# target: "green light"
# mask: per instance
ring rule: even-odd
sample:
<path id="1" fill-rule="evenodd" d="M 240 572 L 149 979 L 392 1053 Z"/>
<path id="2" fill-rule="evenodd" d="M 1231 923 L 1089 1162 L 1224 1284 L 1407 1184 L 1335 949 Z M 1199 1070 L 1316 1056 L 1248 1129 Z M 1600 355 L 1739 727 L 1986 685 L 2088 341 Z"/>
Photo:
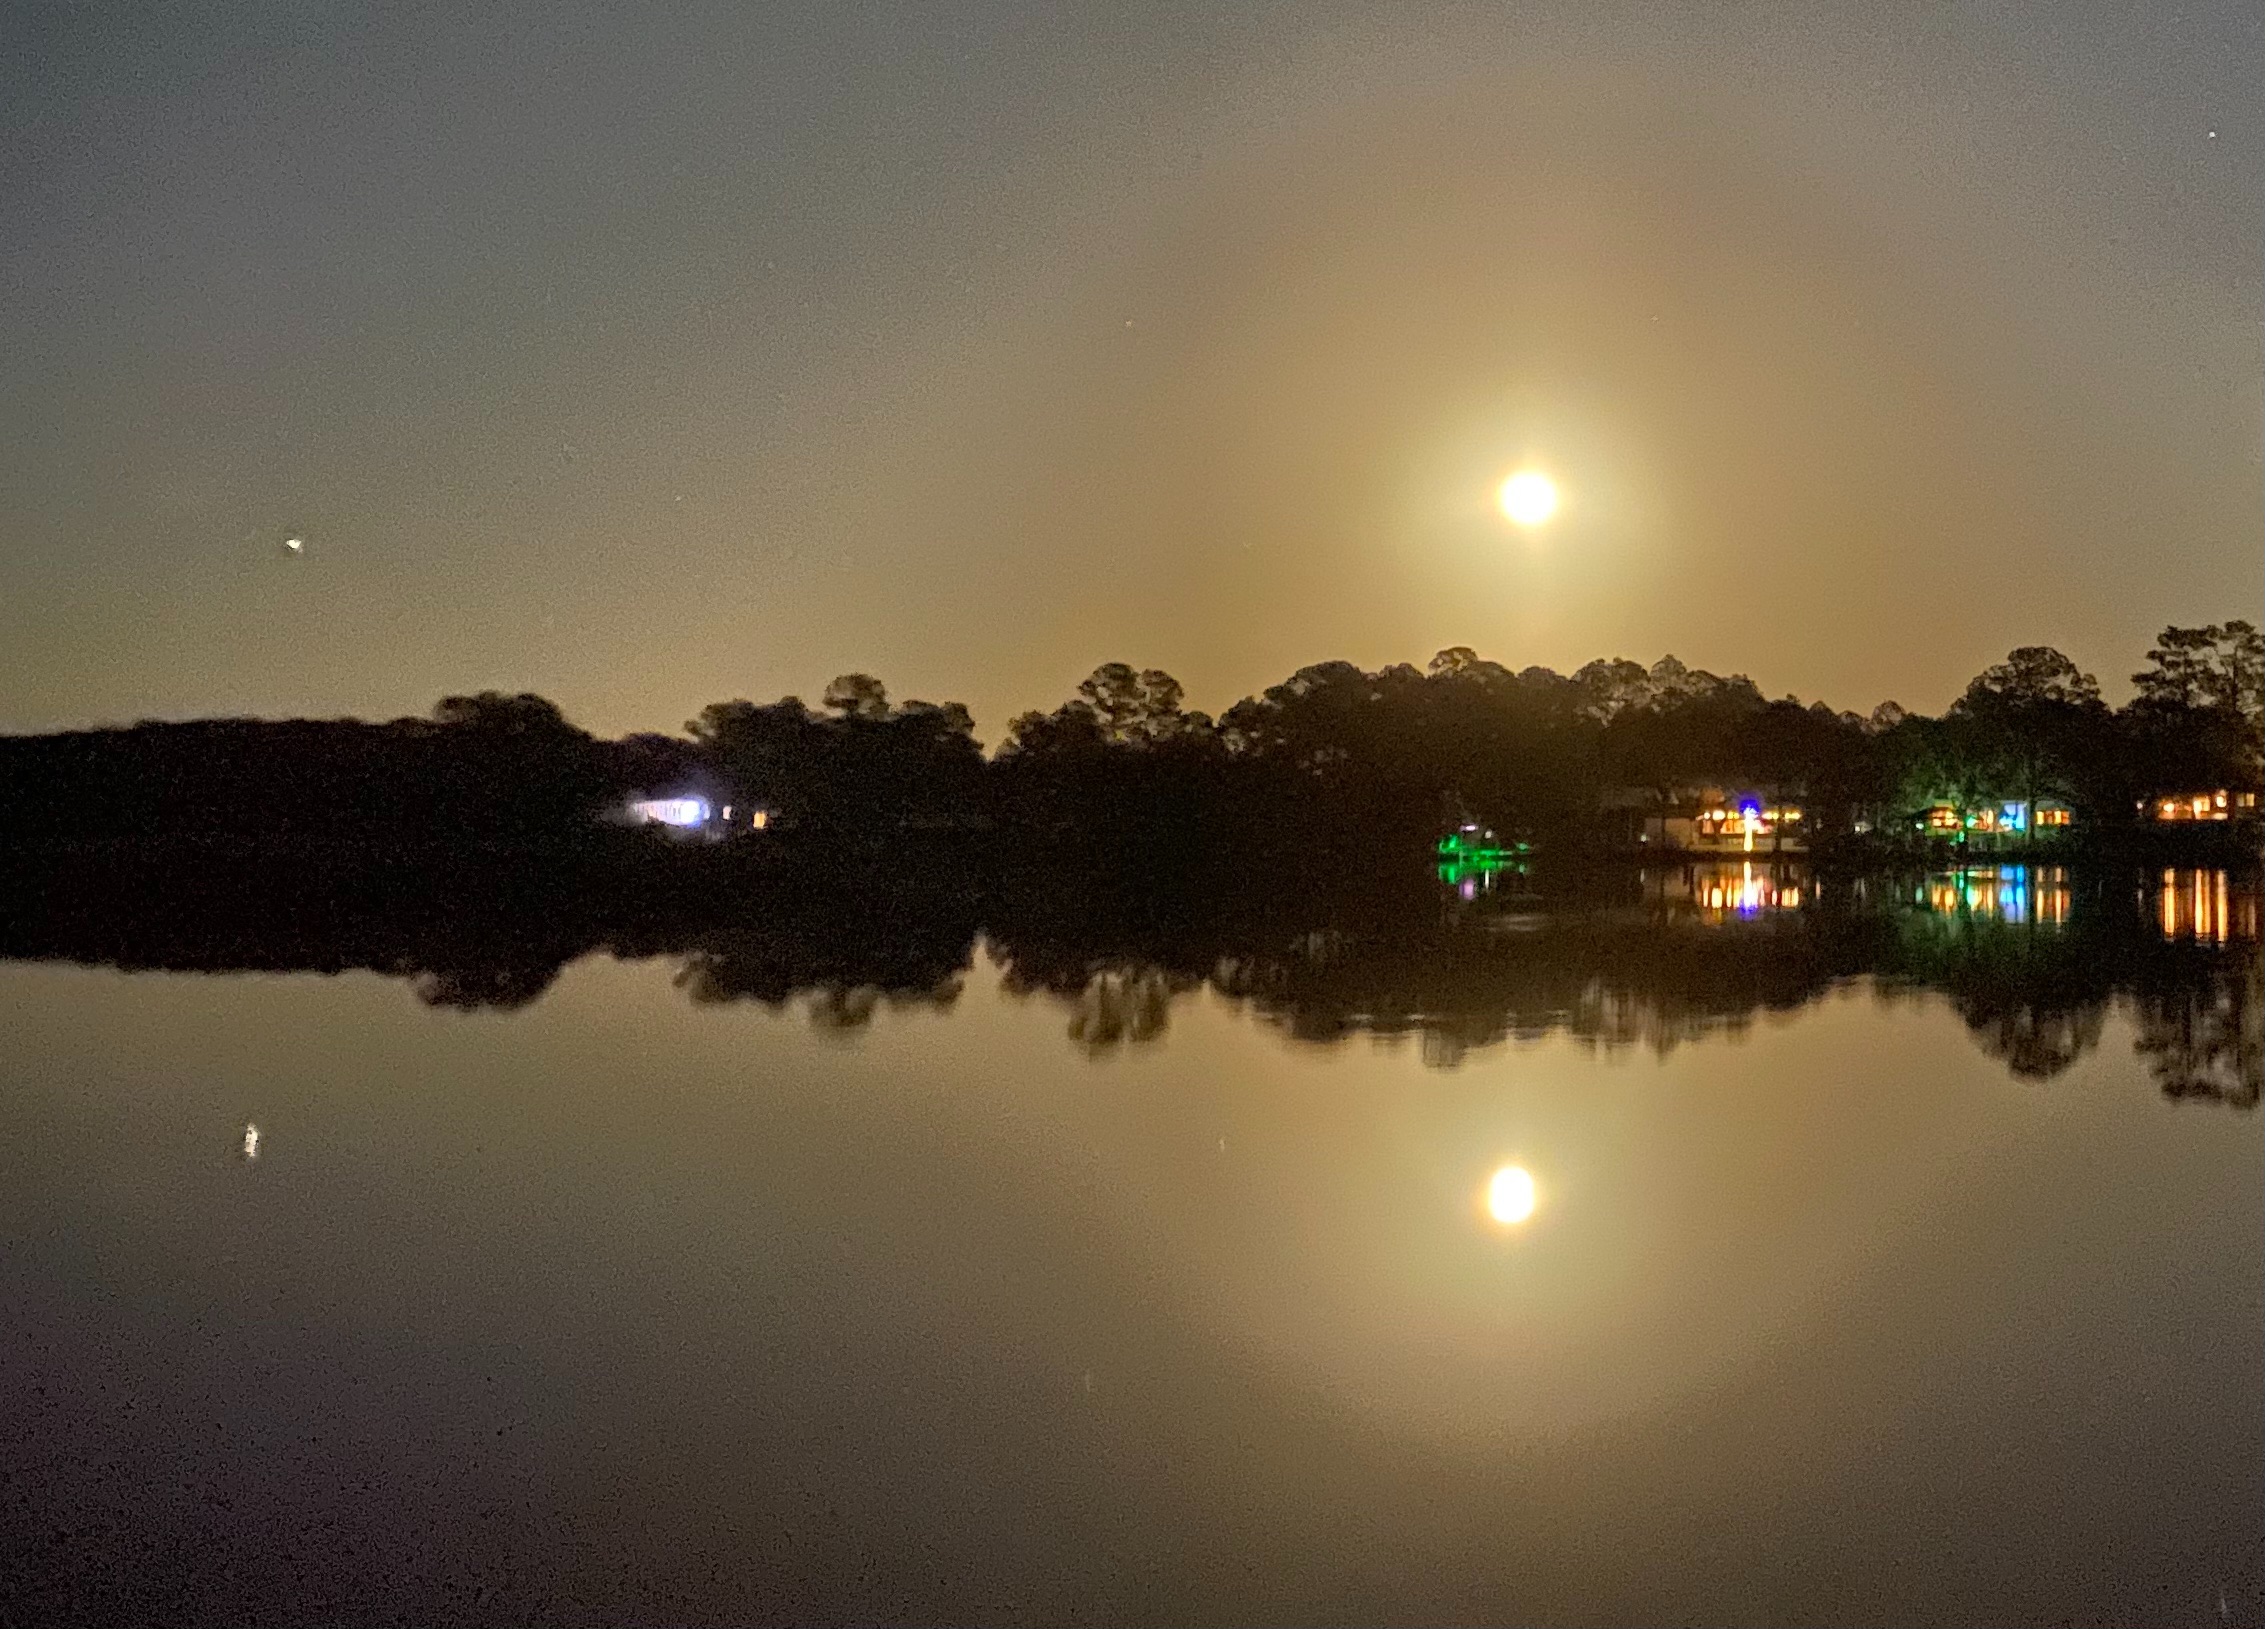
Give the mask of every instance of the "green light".
<path id="1" fill-rule="evenodd" d="M 1508 863 L 1531 852 L 1531 845 L 1520 840 L 1505 844 L 1494 840 L 1491 833 L 1458 830 L 1440 838 L 1436 852 L 1448 863 L 1492 862 L 1497 865 Z"/>
<path id="2" fill-rule="evenodd" d="M 1492 879 L 1500 874 L 1526 875 L 1531 844 L 1520 841 L 1501 843 L 1491 831 L 1472 825 L 1447 833 L 1436 845 L 1439 881 L 1468 898 L 1475 894 L 1475 885 L 1492 886 Z"/>

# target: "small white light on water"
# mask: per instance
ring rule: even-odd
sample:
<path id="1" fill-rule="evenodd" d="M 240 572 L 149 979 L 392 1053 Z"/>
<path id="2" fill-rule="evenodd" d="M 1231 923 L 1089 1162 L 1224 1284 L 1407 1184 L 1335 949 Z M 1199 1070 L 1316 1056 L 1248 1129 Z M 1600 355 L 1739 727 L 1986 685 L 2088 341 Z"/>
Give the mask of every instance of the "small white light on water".
<path id="1" fill-rule="evenodd" d="M 247 1123 L 243 1132 L 241 1150 L 243 1157 L 249 1160 L 258 1158 L 261 1135 L 260 1128 L 254 1123 Z"/>
<path id="2" fill-rule="evenodd" d="M 1486 1191 L 1486 1209 L 1495 1222 L 1505 1225 L 1521 1224 L 1531 1218 L 1536 1208 L 1538 1197 L 1534 1179 L 1523 1167 L 1512 1165 L 1499 1168 L 1489 1180 Z"/>

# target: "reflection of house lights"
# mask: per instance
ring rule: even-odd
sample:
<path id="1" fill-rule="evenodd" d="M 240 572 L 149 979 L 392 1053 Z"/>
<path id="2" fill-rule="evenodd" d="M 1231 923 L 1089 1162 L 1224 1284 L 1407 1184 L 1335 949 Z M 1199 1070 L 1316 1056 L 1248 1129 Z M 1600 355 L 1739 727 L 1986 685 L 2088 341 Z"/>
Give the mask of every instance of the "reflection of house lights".
<path id="1" fill-rule="evenodd" d="M 2061 925 L 2069 920 L 2071 893 L 2065 868 L 2012 865 L 1961 871 L 1932 879 L 1911 897 L 1935 915 L 1994 919 L 2017 925 Z"/>
<path id="2" fill-rule="evenodd" d="M 1742 862 L 1735 875 L 1725 869 L 1696 874 L 1688 878 L 1691 905 L 1711 919 L 1733 916 L 1744 919 L 1799 909 L 1808 891 L 1802 884 L 1779 875 L 1767 862 L 1759 868 L 1751 860 Z"/>
<path id="3" fill-rule="evenodd" d="M 2161 931 L 2166 938 L 2189 938 L 2224 943 L 2234 935 L 2234 906 L 2228 873 L 2222 870 L 2208 872 L 2165 870 L 2161 878 L 2158 907 Z"/>

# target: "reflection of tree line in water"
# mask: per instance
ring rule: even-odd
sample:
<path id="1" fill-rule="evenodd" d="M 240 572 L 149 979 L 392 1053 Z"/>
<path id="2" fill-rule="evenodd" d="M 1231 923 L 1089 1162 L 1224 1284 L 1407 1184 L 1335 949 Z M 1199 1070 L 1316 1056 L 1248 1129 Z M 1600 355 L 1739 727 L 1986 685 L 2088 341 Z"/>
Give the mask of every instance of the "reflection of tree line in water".
<path id="1" fill-rule="evenodd" d="M 1380 938 L 1319 929 L 1264 947 L 1193 943 L 1111 951 L 1064 938 L 990 936 L 1009 990 L 1047 993 L 1072 1008 L 1071 1036 L 1093 1052 L 1162 1035 L 1174 1002 L 1205 987 L 1298 1040 L 1329 1045 L 1357 1035 L 1417 1037 L 1427 1063 L 1451 1066 L 1473 1050 L 1562 1032 L 1607 1052 L 1638 1047 L 1662 1054 L 1683 1043 L 1746 1032 L 1763 1012 L 1794 1012 L 1851 979 L 1869 975 L 1878 1000 L 1891 1004 L 1935 994 L 1946 997 L 1984 1049 L 2020 1078 L 2051 1079 L 2099 1043 L 2108 1009 L 2122 1002 L 2152 1073 L 2168 1096 L 2255 1105 L 2265 1078 L 2265 968 L 2252 945 L 2168 945 L 2137 924 L 2082 917 L 2065 928 L 1948 921 L 1911 912 L 1825 912 L 1726 929 L 1664 920 L 1656 913 L 1606 910 L 1540 920 L 1505 934 L 1470 922 Z"/>
<path id="2" fill-rule="evenodd" d="M 2063 923 L 2016 922 L 1914 909 L 1915 886 L 1837 887 L 1798 911 L 1711 922 L 1622 871 L 1561 880 L 1544 910 L 1511 915 L 1493 901 L 1461 905 L 1416 872 L 1343 883 L 1208 880 L 1182 887 L 1029 868 L 988 875 L 948 861 L 868 875 L 777 873 L 750 890 L 746 876 L 664 855 L 642 871 L 611 862 L 523 871 L 432 862 L 311 867 L 111 855 L 102 861 L 49 860 L 0 875 L 0 954 L 138 969 L 372 971 L 407 979 L 428 1006 L 515 1011 L 542 997 L 568 962 L 600 952 L 622 959 L 679 958 L 674 982 L 694 1002 L 802 1010 L 822 1029 L 857 1030 L 884 1009 L 953 1007 L 981 944 L 1010 996 L 1058 1004 L 1073 1042 L 1095 1056 L 1162 1037 L 1176 1005 L 1205 990 L 1303 1043 L 1415 1036 L 1427 1062 L 1450 1066 L 1474 1050 L 1560 1032 L 1606 1051 L 1653 1050 L 1747 1030 L 1761 1013 L 1793 1011 L 1860 976 L 1889 1004 L 1930 992 L 1946 997 L 1985 1050 L 2022 1078 L 2052 1078 L 2098 1044 L 2109 1008 L 2121 1004 L 2166 1095 L 2255 1105 L 2265 1078 L 2265 982 L 2255 944 L 2166 940 L 2148 897 L 2120 877 L 2072 887 Z"/>

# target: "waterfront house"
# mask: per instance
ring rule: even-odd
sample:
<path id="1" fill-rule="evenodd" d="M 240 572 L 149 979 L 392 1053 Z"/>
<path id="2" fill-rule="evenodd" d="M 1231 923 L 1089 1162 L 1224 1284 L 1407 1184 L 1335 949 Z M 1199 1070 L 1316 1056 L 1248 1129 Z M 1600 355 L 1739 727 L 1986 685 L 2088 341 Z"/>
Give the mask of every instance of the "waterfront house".
<path id="1" fill-rule="evenodd" d="M 1667 787 L 1664 797 L 1654 794 L 1637 839 L 1648 850 L 1700 854 L 1738 855 L 1806 853 L 1809 840 L 1806 810 L 1788 788 L 1738 785 Z"/>
<path id="2" fill-rule="evenodd" d="M 2215 790 L 2172 793 L 2140 801 L 2139 812 L 2142 817 L 2159 823 L 2220 822 L 2231 819 L 2256 817 L 2259 809 L 2259 795 L 2256 791 L 2221 788 Z"/>
<path id="3" fill-rule="evenodd" d="M 2013 843 L 2051 839 L 2074 825 L 2074 813 L 2068 804 L 2055 798 L 1993 800 L 1962 808 L 1946 799 L 1937 799 L 1920 812 L 1917 823 L 1928 836 L 1959 843 L 1979 836 L 1995 843 Z"/>

